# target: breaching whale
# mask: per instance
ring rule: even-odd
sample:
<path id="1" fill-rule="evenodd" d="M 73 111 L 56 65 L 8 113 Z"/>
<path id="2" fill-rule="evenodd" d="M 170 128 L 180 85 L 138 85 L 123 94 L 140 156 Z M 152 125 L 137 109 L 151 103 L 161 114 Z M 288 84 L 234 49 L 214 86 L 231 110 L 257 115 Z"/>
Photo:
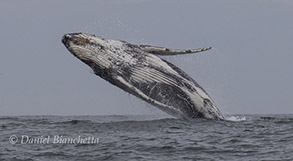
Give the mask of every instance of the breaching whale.
<path id="1" fill-rule="evenodd" d="M 167 113 L 176 117 L 185 118 L 203 118 L 219 120 L 223 120 L 224 117 L 216 106 L 214 102 L 203 88 L 195 81 L 183 71 L 169 62 L 157 56 L 184 54 L 201 52 L 211 49 L 211 47 L 188 50 L 175 50 L 166 48 L 147 45 L 135 45 L 124 41 L 108 39 L 93 35 L 81 33 L 72 33 L 66 34 L 62 37 L 62 42 L 72 54 L 90 67 L 91 67 L 95 74 L 127 92 L 134 95 L 155 106 Z"/>

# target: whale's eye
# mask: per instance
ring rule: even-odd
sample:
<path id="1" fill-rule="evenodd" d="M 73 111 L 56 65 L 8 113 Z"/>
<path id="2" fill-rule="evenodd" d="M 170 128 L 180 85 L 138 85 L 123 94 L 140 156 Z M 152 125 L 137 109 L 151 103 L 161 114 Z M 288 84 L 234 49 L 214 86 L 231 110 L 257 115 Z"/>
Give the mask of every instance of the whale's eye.
<path id="1" fill-rule="evenodd" d="M 77 45 L 85 45 L 86 44 L 86 40 L 78 37 L 74 37 L 76 38 L 73 38 L 73 43 Z"/>

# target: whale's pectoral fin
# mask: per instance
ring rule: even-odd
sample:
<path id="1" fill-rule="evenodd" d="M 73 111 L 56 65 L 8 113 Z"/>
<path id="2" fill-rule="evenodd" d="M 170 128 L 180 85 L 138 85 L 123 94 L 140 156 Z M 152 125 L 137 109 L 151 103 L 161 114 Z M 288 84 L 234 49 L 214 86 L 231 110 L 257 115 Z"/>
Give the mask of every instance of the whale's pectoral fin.
<path id="1" fill-rule="evenodd" d="M 187 54 L 200 52 L 209 50 L 213 47 L 204 48 L 192 49 L 172 49 L 161 47 L 152 46 L 148 45 L 139 45 L 139 46 L 143 51 L 151 53 L 157 55 L 172 55 Z"/>

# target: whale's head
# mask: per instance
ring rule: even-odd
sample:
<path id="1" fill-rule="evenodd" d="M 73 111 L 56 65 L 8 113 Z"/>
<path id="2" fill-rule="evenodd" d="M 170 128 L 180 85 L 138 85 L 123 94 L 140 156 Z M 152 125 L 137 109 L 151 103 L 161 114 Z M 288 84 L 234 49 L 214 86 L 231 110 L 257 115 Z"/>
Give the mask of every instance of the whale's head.
<path id="1" fill-rule="evenodd" d="M 71 53 L 79 59 L 93 68 L 93 66 L 98 67 L 102 69 L 106 69 L 112 66 L 113 66 L 114 62 L 118 60 L 119 53 L 122 48 L 123 44 L 121 41 L 115 40 L 104 39 L 104 38 L 93 35 L 86 34 L 82 33 L 71 33 L 69 34 L 65 34 L 62 38 L 62 42 Z"/>

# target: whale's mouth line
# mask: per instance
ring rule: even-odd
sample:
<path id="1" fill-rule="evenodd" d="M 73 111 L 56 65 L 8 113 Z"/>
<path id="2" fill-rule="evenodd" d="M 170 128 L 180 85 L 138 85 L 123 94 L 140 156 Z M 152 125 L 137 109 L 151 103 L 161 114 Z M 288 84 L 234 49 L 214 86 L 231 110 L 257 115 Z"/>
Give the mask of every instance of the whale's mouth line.
<path id="1" fill-rule="evenodd" d="M 129 93 L 130 93 L 155 106 L 165 112 L 177 117 L 181 117 L 189 119 L 196 118 L 203 118 L 220 120 L 224 120 L 224 116 L 220 112 L 210 97 L 202 87 L 183 71 L 179 68 L 156 55 L 174 55 L 199 52 L 208 50 L 211 48 L 187 49 L 171 49 L 160 47 L 155 47 L 148 45 L 138 45 L 130 44 L 124 41 L 108 39 L 87 34 L 81 33 L 73 33 L 71 34 L 66 34 L 63 36 L 61 41 L 70 52 L 80 60 L 88 65 L 93 69 L 94 73 L 114 85 Z"/>

